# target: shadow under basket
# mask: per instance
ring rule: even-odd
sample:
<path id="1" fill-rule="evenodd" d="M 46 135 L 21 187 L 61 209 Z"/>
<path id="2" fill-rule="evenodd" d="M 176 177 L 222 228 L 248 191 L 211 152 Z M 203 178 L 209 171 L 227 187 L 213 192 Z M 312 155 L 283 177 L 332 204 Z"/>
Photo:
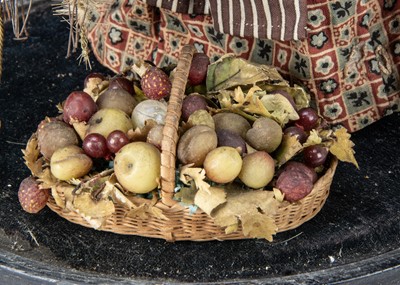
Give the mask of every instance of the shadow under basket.
<path id="1" fill-rule="evenodd" d="M 171 94 L 169 99 L 161 149 L 161 184 L 160 199 L 154 206 L 161 210 L 166 219 L 149 216 L 145 218 L 127 216 L 129 209 L 115 203 L 115 211 L 98 230 L 120 234 L 159 238 L 169 241 L 189 240 L 194 241 L 223 240 L 247 239 L 240 226 L 237 231 L 229 234 L 225 233 L 225 229 L 215 224 L 213 219 L 199 208 L 193 213 L 189 208 L 184 206 L 174 199 L 176 156 L 176 147 L 178 140 L 178 129 L 181 113 L 181 108 L 191 61 L 195 50 L 194 46 L 184 46 L 173 77 Z M 312 192 L 296 203 L 282 202 L 273 218 L 278 229 L 277 231 L 281 232 L 295 228 L 314 217 L 321 209 L 326 201 L 338 162 L 336 158 L 332 158 L 330 166 L 314 185 Z M 93 228 L 82 216 L 73 211 L 66 211 L 57 205 L 55 200 L 51 195 L 47 206 L 62 217 L 71 222 L 87 227 Z M 62 187 L 57 188 L 59 196 L 63 198 Z"/>

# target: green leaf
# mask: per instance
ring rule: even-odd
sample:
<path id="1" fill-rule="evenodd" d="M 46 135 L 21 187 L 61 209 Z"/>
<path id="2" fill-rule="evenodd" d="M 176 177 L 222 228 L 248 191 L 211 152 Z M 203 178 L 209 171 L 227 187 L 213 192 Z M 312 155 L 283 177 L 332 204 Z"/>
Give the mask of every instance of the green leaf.
<path id="1" fill-rule="evenodd" d="M 304 148 L 308 146 L 321 144 L 322 140 L 322 139 L 317 131 L 313 129 L 314 130 L 311 130 L 309 135 L 306 141 L 303 145 Z"/>
<path id="2" fill-rule="evenodd" d="M 262 83 L 257 85 L 268 93 L 272 91 L 279 90 L 286 91 L 293 99 L 296 104 L 297 110 L 310 106 L 310 96 L 306 91 L 305 89 L 300 86 L 295 84 L 294 86 L 285 86 L 274 84 L 264 83 Z"/>
<path id="3" fill-rule="evenodd" d="M 285 85 L 287 85 L 286 81 L 280 75 L 275 68 L 269 66 L 252 63 L 244 59 L 236 57 L 231 54 L 222 57 L 217 61 L 209 65 L 207 74 L 206 85 L 208 91 L 213 91 L 229 89 L 237 86 L 254 85 L 255 83 L 265 81 L 279 83 Z"/>
<path id="4" fill-rule="evenodd" d="M 350 139 L 351 136 L 344 127 L 336 130 L 333 134 L 336 139 L 334 140 L 329 149 L 331 153 L 337 157 L 340 161 L 347 162 L 354 164 L 358 169 L 360 167 L 359 166 L 355 158 L 354 153 L 355 153 L 353 149 L 354 144 Z"/>
<path id="5" fill-rule="evenodd" d="M 271 114 L 273 119 L 279 123 L 282 127 L 291 120 L 295 121 L 299 119 L 299 115 L 287 98 L 280 94 L 267 94 L 269 95 L 262 96 L 260 100 L 265 107 Z"/>

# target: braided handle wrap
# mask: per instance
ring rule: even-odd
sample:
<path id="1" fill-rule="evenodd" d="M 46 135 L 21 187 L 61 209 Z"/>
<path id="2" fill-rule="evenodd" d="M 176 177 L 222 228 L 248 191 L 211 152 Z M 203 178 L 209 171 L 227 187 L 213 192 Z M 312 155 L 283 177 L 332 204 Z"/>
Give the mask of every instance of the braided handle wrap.
<path id="1" fill-rule="evenodd" d="M 177 66 L 173 75 L 171 92 L 167 109 L 161 147 L 161 202 L 167 206 L 172 206 L 177 203 L 173 198 L 174 194 L 175 182 L 176 149 L 178 138 L 178 130 L 181 114 L 182 102 L 184 97 L 187 80 L 193 55 L 196 50 L 193 45 L 186 45 L 182 49 Z"/>

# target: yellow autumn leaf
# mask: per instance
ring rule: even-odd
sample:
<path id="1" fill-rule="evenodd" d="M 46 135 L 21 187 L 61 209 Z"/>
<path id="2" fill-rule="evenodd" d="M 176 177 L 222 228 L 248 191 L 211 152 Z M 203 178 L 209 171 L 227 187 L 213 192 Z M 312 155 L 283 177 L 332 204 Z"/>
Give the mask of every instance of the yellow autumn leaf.
<path id="1" fill-rule="evenodd" d="M 224 228 L 229 232 L 236 228 L 240 221 L 245 224 L 247 234 L 251 237 L 262 238 L 266 238 L 270 240 L 271 236 L 276 233 L 276 226 L 273 217 L 278 209 L 279 203 L 274 197 L 274 192 L 270 191 L 256 190 L 245 190 L 237 186 L 227 187 L 226 192 L 226 203 L 220 206 L 212 212 L 212 216 L 216 224 Z"/>
<path id="2" fill-rule="evenodd" d="M 311 130 L 309 135 L 306 141 L 303 145 L 304 148 L 309 146 L 314 145 L 321 144 L 322 140 L 322 139 L 319 134 L 314 128 L 313 130 Z"/>
<path id="3" fill-rule="evenodd" d="M 196 189 L 200 190 L 200 189 L 204 190 L 208 192 L 211 185 L 204 181 L 205 177 L 206 179 L 205 170 L 201 168 L 190 167 L 194 164 L 190 164 L 182 167 L 180 171 L 180 179 L 184 184 L 189 185 L 192 180 L 194 181 L 196 188 Z"/>
<path id="4" fill-rule="evenodd" d="M 298 140 L 296 136 L 284 135 L 282 139 L 282 141 L 280 145 L 276 151 L 275 157 L 277 161 L 277 165 L 280 166 L 287 162 L 289 160 L 294 156 L 300 151 L 304 148 Z"/>
<path id="5" fill-rule="evenodd" d="M 256 238 L 264 238 L 271 242 L 273 241 L 273 237 L 277 232 L 278 229 L 275 223 L 274 218 L 267 216 L 259 212 L 255 212 L 251 213 L 247 213 L 241 216 L 240 218 L 242 225 L 244 235 L 249 237 Z"/>
<path id="6" fill-rule="evenodd" d="M 333 134 L 336 139 L 333 141 L 329 149 L 331 153 L 337 157 L 340 161 L 352 163 L 353 164 L 359 169 L 359 166 L 355 158 L 354 153 L 355 153 L 353 149 L 354 144 L 350 139 L 351 136 L 344 127 L 336 130 Z"/>

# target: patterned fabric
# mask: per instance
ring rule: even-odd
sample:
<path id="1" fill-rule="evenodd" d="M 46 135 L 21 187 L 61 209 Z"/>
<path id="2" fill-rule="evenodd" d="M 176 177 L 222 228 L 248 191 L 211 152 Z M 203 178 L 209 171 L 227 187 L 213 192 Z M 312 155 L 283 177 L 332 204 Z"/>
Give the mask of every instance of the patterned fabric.
<path id="1" fill-rule="evenodd" d="M 129 0 L 124 2 L 116 2 L 112 9 L 106 12 L 89 35 L 93 49 L 100 62 L 115 72 L 120 72 L 138 58 L 142 58 L 153 61 L 161 66 L 176 63 L 182 46 L 188 43 L 194 44 L 198 50 L 207 53 L 213 62 L 225 53 L 232 53 L 256 62 L 275 66 L 288 79 L 307 87 L 314 98 L 320 114 L 330 123 L 343 125 L 351 132 L 361 129 L 384 116 L 399 110 L 400 77 L 400 1 L 392 0 L 339 0 L 335 1 L 321 0 L 307 0 L 307 23 L 308 35 L 306 39 L 295 41 L 282 41 L 235 36 L 219 32 L 215 28 L 213 15 L 194 15 L 178 13 L 163 9 L 153 9 L 139 1 Z"/>
<path id="2" fill-rule="evenodd" d="M 306 35 L 305 25 L 307 17 L 306 4 L 306 0 L 277 1 L 273 0 L 179 0 L 142 0 L 147 4 L 175 12 L 186 14 L 210 14 L 213 19 L 214 28 L 219 32 L 241 37 L 248 36 L 259 38 L 282 40 L 293 40 L 304 39 Z"/>

